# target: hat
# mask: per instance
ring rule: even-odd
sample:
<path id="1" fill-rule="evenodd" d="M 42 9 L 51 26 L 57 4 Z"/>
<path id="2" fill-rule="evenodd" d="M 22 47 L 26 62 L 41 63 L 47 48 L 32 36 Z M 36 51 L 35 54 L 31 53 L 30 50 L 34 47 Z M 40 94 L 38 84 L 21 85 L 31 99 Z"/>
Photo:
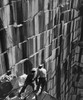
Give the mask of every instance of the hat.
<path id="1" fill-rule="evenodd" d="M 43 67 L 42 63 L 41 66 L 40 64 L 38 68 L 42 68 Z"/>
<path id="2" fill-rule="evenodd" d="M 36 68 L 32 68 L 31 72 L 36 72 Z"/>

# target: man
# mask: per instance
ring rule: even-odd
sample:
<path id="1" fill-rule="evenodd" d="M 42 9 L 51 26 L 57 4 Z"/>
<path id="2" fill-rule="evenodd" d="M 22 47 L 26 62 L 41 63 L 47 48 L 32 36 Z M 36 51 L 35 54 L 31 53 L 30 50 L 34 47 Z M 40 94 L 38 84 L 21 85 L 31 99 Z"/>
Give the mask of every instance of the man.
<path id="1" fill-rule="evenodd" d="M 18 95 L 19 98 L 21 95 L 21 93 L 23 93 L 28 85 L 32 86 L 33 90 L 34 91 L 36 87 L 35 79 L 36 75 L 35 76 L 36 72 L 36 68 L 33 68 L 31 71 L 31 72 L 27 77 L 26 79 L 23 87 Z"/>
<path id="2" fill-rule="evenodd" d="M 35 95 L 40 95 L 38 94 L 42 93 L 43 90 L 47 82 L 47 74 L 46 69 L 42 66 L 44 65 L 40 65 L 38 68 L 38 73 L 37 78 L 38 76 L 39 80 L 37 87 L 37 94 Z M 39 93 L 40 85 L 41 87 L 41 91 Z"/>

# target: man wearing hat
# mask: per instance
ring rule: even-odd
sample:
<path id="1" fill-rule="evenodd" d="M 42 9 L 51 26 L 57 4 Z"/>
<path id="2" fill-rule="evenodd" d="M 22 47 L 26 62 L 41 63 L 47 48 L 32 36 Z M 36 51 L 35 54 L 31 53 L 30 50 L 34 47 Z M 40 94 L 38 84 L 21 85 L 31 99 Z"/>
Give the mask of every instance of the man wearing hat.
<path id="1" fill-rule="evenodd" d="M 18 95 L 19 98 L 21 95 L 21 93 L 23 93 L 28 85 L 32 86 L 33 90 L 33 92 L 36 88 L 35 78 L 36 76 L 36 70 L 37 72 L 36 68 L 32 68 L 31 73 L 28 75 L 26 79 L 23 87 Z"/>
<path id="2" fill-rule="evenodd" d="M 47 73 L 45 67 L 44 69 L 44 65 L 39 65 L 38 70 L 38 71 L 37 75 L 38 73 L 37 77 L 39 78 L 39 81 L 37 87 L 37 91 L 38 91 L 36 95 L 40 95 L 38 94 L 42 93 L 43 90 L 47 82 Z M 40 85 L 41 87 L 41 91 L 39 93 Z"/>

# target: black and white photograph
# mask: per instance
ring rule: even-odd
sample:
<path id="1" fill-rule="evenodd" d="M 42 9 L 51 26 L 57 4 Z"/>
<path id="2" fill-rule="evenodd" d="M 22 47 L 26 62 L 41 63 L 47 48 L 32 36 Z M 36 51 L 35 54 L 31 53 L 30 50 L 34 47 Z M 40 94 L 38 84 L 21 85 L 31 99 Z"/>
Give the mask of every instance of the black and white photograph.
<path id="1" fill-rule="evenodd" d="M 0 0 L 0 100 L 83 100 L 83 0 Z"/>

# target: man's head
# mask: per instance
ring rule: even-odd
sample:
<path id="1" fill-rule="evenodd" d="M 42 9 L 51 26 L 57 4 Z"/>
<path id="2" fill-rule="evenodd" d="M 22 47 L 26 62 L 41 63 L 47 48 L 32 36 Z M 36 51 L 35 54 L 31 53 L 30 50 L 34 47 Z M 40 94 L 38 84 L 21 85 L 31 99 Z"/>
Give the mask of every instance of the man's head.
<path id="1" fill-rule="evenodd" d="M 43 64 L 40 64 L 42 65 L 39 65 L 38 69 L 39 67 L 39 69 L 43 68 Z"/>
<path id="2" fill-rule="evenodd" d="M 36 72 L 36 68 L 32 68 L 31 73 L 35 73 Z"/>

